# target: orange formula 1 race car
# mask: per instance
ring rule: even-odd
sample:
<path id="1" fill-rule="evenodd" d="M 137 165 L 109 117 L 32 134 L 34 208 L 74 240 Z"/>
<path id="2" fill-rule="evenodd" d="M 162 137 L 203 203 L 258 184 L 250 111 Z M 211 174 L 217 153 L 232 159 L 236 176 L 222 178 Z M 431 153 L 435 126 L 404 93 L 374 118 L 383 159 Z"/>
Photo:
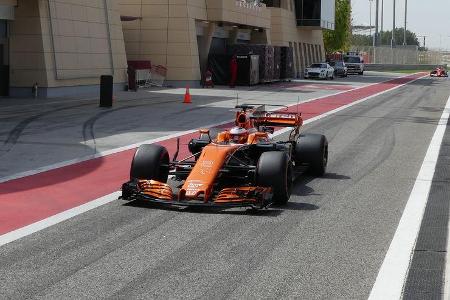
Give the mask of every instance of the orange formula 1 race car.
<path id="1" fill-rule="evenodd" d="M 444 67 L 440 66 L 434 70 L 430 72 L 430 76 L 433 77 L 448 77 L 448 73 L 445 69 Z"/>
<path id="2" fill-rule="evenodd" d="M 198 139 L 192 139 L 188 146 L 191 156 L 181 160 L 177 160 L 178 149 L 173 160 L 169 159 L 168 151 L 162 146 L 150 144 L 141 145 L 137 150 L 131 163 L 130 180 L 122 185 L 122 200 L 141 200 L 178 206 L 204 206 L 264 208 L 271 204 L 286 204 L 290 197 L 293 181 L 298 175 L 306 171 L 319 177 L 325 173 L 328 157 L 328 144 L 325 136 L 316 134 L 299 134 L 303 121 L 299 113 L 266 111 L 264 105 L 237 105 L 235 127 L 215 134 L 212 130 L 200 130 Z M 287 141 L 273 141 L 270 136 L 275 127 L 292 127 Z"/>

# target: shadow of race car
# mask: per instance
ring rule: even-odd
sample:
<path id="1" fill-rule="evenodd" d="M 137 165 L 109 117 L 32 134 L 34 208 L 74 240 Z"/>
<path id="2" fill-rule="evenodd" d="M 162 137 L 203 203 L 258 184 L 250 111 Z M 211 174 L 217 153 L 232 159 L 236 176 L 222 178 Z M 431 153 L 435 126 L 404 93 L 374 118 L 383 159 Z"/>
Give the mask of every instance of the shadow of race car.
<path id="1" fill-rule="evenodd" d="M 283 205 L 289 200 L 294 179 L 305 172 L 318 176 L 325 174 L 328 158 L 328 143 L 325 135 L 315 134 L 299 134 L 303 122 L 301 114 L 293 112 L 267 111 L 264 104 L 237 105 L 235 125 L 232 129 L 219 131 L 206 129 L 200 130 L 198 138 L 190 140 L 188 147 L 191 155 L 178 161 L 179 138 L 174 158 L 170 161 L 167 149 L 159 145 L 149 144 L 141 145 L 135 153 L 130 170 L 130 180 L 122 185 L 122 200 L 140 200 L 163 204 L 178 206 L 246 207 L 258 209 L 274 204 Z M 271 137 L 276 127 L 290 127 L 289 137 L 283 141 L 274 141 Z"/>

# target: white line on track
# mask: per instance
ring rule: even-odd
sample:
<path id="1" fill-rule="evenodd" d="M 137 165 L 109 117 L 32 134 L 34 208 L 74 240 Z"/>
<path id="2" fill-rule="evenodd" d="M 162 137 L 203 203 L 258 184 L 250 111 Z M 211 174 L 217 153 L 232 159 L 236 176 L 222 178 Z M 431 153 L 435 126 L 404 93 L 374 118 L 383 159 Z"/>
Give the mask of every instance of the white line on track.
<path id="1" fill-rule="evenodd" d="M 370 300 L 401 299 L 406 278 L 413 250 L 415 246 L 420 227 L 427 202 L 442 142 L 445 132 L 450 113 L 450 97 L 449 97 L 428 149 L 403 213 L 396 231 L 392 240 L 369 297 Z"/>
<path id="2" fill-rule="evenodd" d="M 18 229 L 2 235 L 0 235 L 0 246 L 4 245 L 36 232 L 44 229 L 88 211 L 111 202 L 117 200 L 121 193 L 120 191 L 117 191 L 79 206 L 62 212 L 37 222 Z M 403 84 L 402 84 L 343 106 L 310 119 L 306 120 L 303 124 L 308 124 L 328 116 L 345 109 L 401 87 L 425 77 L 424 76 Z M 99 157 L 138 147 L 139 145 L 147 143 L 153 143 L 194 132 L 199 129 L 194 129 L 192 130 L 186 131 L 152 140 L 139 143 L 128 146 L 115 149 L 97 154 L 95 157 Z M 73 160 L 50 166 L 47 166 L 48 170 L 72 164 L 93 158 L 93 157 L 77 160 Z M 281 135 L 289 131 L 289 127 L 276 132 L 272 135 L 273 137 Z M 203 127 L 213 127 L 228 123 L 233 120 L 231 120 L 212 125 Z M 46 170 L 38 169 L 41 171 L 31 171 L 28 175 L 44 172 Z M 301 103 L 309 102 L 318 99 L 314 98 Z M 349 91 L 344 91 L 329 96 L 340 94 Z M 21 173 L 21 177 L 28 176 L 24 173 Z"/>

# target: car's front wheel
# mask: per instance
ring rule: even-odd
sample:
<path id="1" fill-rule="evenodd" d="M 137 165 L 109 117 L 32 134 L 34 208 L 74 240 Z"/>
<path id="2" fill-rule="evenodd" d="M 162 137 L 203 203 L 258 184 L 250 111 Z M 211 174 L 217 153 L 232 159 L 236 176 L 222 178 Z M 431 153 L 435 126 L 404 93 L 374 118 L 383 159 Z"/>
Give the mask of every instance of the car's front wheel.
<path id="1" fill-rule="evenodd" d="M 167 182 L 169 170 L 169 156 L 168 152 L 165 147 L 158 145 L 146 144 L 139 146 L 133 158 L 130 170 L 130 179 L 149 179 L 155 180 L 161 182 Z"/>
<path id="2" fill-rule="evenodd" d="M 293 175 L 292 166 L 288 156 L 285 152 L 278 151 L 263 152 L 258 161 L 257 167 L 256 184 L 263 187 L 271 187 L 273 192 L 273 202 L 276 204 L 282 205 L 287 203 L 290 197 L 292 188 L 292 181 Z"/>

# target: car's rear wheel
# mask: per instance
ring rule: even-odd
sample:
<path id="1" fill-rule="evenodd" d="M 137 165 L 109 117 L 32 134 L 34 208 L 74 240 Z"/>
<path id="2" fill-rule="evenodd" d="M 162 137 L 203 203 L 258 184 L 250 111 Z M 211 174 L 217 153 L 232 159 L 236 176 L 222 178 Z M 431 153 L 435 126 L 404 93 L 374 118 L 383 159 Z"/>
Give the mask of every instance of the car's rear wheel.
<path id="1" fill-rule="evenodd" d="M 130 173 L 130 179 L 149 179 L 156 180 L 160 182 L 167 182 L 169 170 L 169 156 L 168 152 L 165 147 L 158 145 L 148 144 L 144 144 L 139 147 L 135 153 L 131 166 Z"/>
<path id="2" fill-rule="evenodd" d="M 292 181 L 293 175 L 292 166 L 288 156 L 285 152 L 279 151 L 271 151 L 265 152 L 260 156 L 257 166 L 256 185 L 264 187 L 271 187 L 273 191 L 273 202 L 279 205 L 283 205 L 287 203 L 290 197 L 292 189 Z"/>
<path id="3" fill-rule="evenodd" d="M 328 161 L 328 143 L 326 138 L 324 135 L 316 134 L 304 134 L 299 137 L 296 144 L 295 153 L 295 161 L 297 165 L 304 164 L 309 164 L 308 172 L 312 174 L 317 176 L 321 176 L 325 174 L 326 169 Z"/>

